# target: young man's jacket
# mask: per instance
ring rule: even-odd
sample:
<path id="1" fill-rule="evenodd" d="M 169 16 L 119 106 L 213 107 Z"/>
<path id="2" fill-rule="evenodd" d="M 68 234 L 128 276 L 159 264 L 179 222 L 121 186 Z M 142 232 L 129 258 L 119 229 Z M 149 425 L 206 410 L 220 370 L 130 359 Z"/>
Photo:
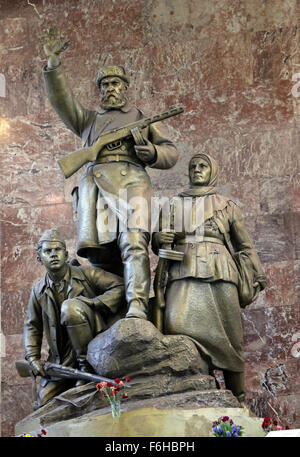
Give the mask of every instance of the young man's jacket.
<path id="1" fill-rule="evenodd" d="M 28 308 L 24 331 L 25 349 L 25 358 L 29 361 L 40 358 L 43 334 L 45 335 L 49 348 L 49 361 L 56 363 L 65 363 L 67 359 L 71 357 L 72 348 L 69 340 L 62 342 L 62 327 L 60 321 L 60 312 L 46 273 L 45 277 L 35 284 L 31 292 Z M 106 311 L 106 314 L 112 316 L 124 305 L 124 290 L 123 279 L 100 268 L 69 266 L 69 282 L 67 285 L 67 295 L 66 299 L 69 299 L 81 296 L 89 298 L 95 298 L 94 302 L 95 314 L 95 334 L 99 333 L 103 328 L 104 321 L 103 316 L 103 307 Z"/>

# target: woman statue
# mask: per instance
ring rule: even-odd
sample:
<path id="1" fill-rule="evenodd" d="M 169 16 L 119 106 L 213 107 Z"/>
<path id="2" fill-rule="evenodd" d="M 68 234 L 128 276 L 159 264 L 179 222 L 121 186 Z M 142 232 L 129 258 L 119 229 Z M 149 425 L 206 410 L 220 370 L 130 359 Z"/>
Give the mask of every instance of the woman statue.
<path id="1" fill-rule="evenodd" d="M 183 261 L 169 261 L 168 280 L 165 292 L 164 326 L 163 333 L 168 334 L 181 334 L 189 336 L 197 346 L 208 367 L 208 373 L 213 375 L 213 370 L 223 370 L 226 388 L 232 391 L 242 405 L 245 406 L 244 377 L 244 364 L 242 343 L 243 333 L 241 309 L 256 299 L 260 291 L 266 287 L 266 278 L 262 270 L 261 263 L 247 232 L 243 218 L 239 208 L 232 200 L 217 194 L 216 189 L 219 172 L 218 165 L 212 157 L 202 153 L 193 156 L 189 164 L 190 188 L 178 195 L 171 207 L 171 230 L 153 233 L 152 248 L 155 253 L 173 243 L 173 250 L 183 252 Z M 179 220 L 183 221 L 181 230 L 176 229 Z M 182 204 L 174 206 L 176 200 Z M 178 218 L 178 206 L 181 212 Z"/>

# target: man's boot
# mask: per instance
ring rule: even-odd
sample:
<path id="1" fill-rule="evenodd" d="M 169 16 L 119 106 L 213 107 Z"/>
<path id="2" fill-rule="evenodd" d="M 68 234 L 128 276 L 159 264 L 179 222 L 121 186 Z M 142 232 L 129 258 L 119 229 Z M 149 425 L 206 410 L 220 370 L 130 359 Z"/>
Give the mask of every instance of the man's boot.
<path id="1" fill-rule="evenodd" d="M 148 319 L 147 312 L 144 305 L 138 300 L 136 299 L 137 300 L 132 300 L 132 302 L 130 303 L 128 311 L 125 317 L 128 318 L 137 318 Z"/>
<path id="2" fill-rule="evenodd" d="M 93 372 L 92 368 L 89 364 L 86 359 L 87 351 L 87 347 L 89 343 L 93 337 L 90 326 L 87 322 L 81 324 L 70 326 L 66 326 L 67 331 L 73 348 L 76 354 L 78 365 L 80 371 L 89 373 Z M 83 385 L 88 382 L 83 380 L 77 380 L 76 387 Z"/>
<path id="3" fill-rule="evenodd" d="M 118 243 L 124 268 L 124 279 L 126 294 L 126 300 L 128 304 L 128 311 L 125 317 L 127 318 L 132 317 L 147 319 L 150 284 L 150 265 L 148 251 L 148 245 L 150 237 L 149 233 L 141 232 L 128 232 L 121 232 L 118 238 Z"/>

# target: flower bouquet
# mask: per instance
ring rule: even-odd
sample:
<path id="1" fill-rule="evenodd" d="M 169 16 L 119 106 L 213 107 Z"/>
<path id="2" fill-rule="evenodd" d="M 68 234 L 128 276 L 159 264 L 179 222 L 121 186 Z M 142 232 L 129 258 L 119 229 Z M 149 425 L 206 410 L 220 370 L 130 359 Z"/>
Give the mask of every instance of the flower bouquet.
<path id="1" fill-rule="evenodd" d="M 271 420 L 271 418 L 267 416 L 268 417 L 265 417 L 263 421 L 262 426 L 263 429 L 266 434 L 272 431 L 278 431 L 283 430 L 283 426 L 280 425 L 277 420 Z M 289 430 L 290 428 L 287 424 L 285 427 L 285 430 Z"/>
<path id="2" fill-rule="evenodd" d="M 221 417 L 217 420 L 213 422 L 212 427 L 213 425 L 213 435 L 216 437 L 237 437 L 242 436 L 243 431 L 243 427 L 235 425 L 232 419 L 231 420 L 228 416 L 225 416 Z"/>
<path id="3" fill-rule="evenodd" d="M 113 381 L 118 385 L 114 385 L 110 382 L 101 382 L 96 385 L 96 389 L 104 395 L 108 400 L 110 404 L 113 418 L 120 417 L 120 410 L 121 400 L 128 398 L 127 394 L 125 393 L 126 383 L 130 382 L 130 377 L 125 377 L 123 381 L 117 378 Z"/>

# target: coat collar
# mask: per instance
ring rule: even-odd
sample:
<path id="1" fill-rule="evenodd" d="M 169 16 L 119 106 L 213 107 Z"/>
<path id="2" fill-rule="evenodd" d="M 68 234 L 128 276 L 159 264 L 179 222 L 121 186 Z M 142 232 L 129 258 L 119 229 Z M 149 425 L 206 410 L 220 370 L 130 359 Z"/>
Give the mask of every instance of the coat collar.
<path id="1" fill-rule="evenodd" d="M 69 279 L 68 293 L 72 290 L 73 279 L 80 281 L 84 281 L 86 279 L 85 278 L 80 268 L 75 266 L 69 266 L 68 272 L 70 276 Z M 48 280 L 48 275 L 46 274 L 37 284 L 37 292 L 40 296 L 41 295 L 46 292 L 44 291 L 47 289 L 51 290 Z"/>

